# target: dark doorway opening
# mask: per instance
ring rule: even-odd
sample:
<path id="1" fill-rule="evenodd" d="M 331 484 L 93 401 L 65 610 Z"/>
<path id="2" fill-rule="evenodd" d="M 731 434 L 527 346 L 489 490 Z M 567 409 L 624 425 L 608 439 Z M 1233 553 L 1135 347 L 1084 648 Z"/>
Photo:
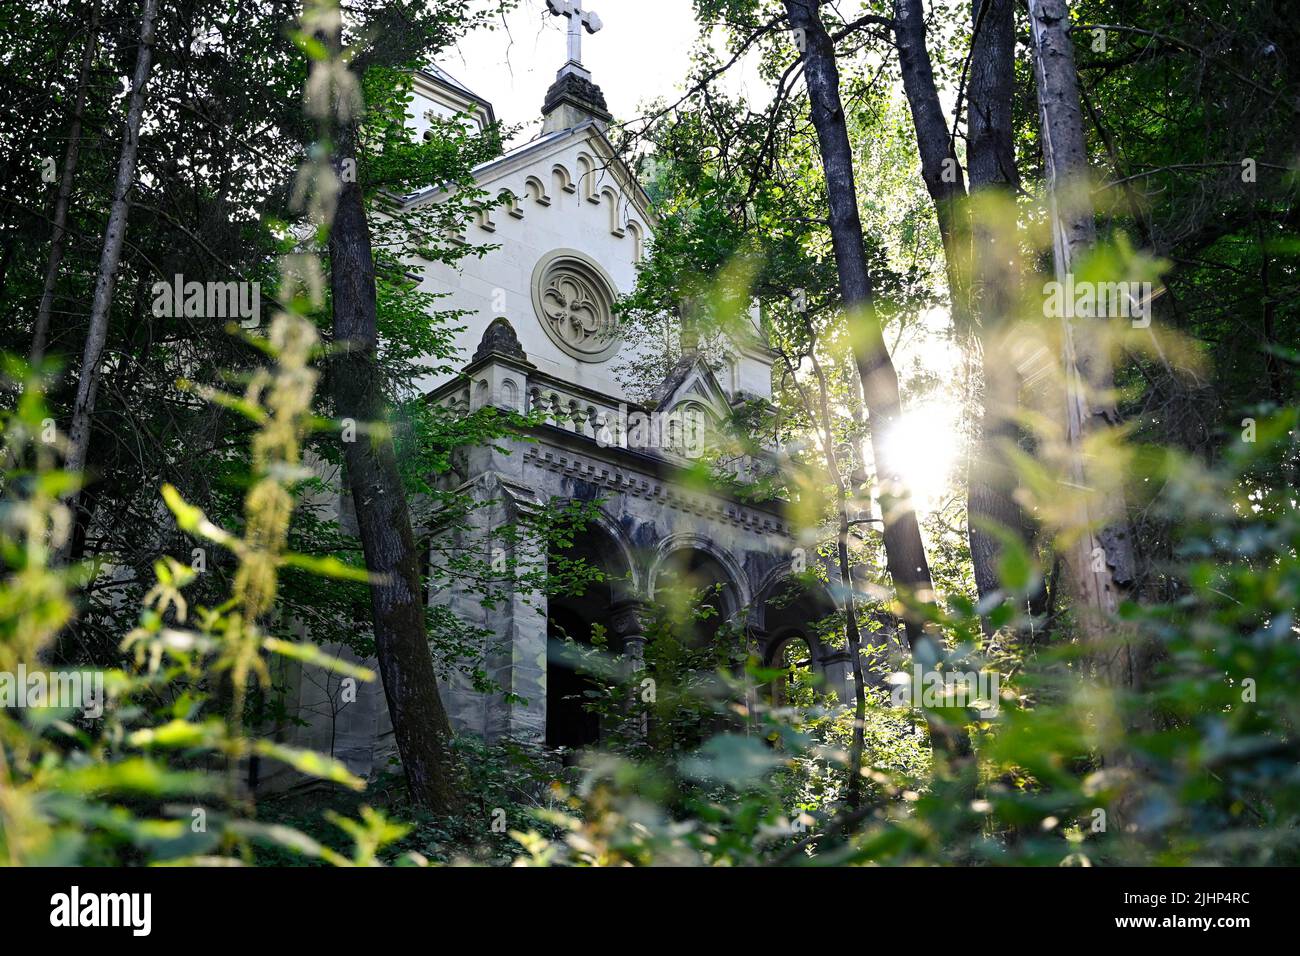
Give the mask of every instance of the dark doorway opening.
<path id="1" fill-rule="evenodd" d="M 566 636 L 585 646 L 591 643 L 591 622 L 573 608 L 551 606 L 548 617 L 547 697 L 546 742 L 549 747 L 563 747 L 575 750 L 598 743 L 600 738 L 600 716 L 589 709 L 590 694 L 598 690 L 598 685 L 564 652 L 563 643 Z"/>
<path id="2" fill-rule="evenodd" d="M 602 529 L 590 526 L 568 547 L 550 556 L 550 571 L 553 581 L 559 580 L 564 569 L 572 569 L 575 561 L 600 571 L 605 580 L 587 582 L 577 594 L 549 594 L 547 619 L 546 744 L 574 751 L 600 743 L 601 719 L 591 706 L 602 685 L 574 659 L 573 649 L 565 645 L 567 638 L 582 648 L 591 648 L 594 629 L 599 627 L 605 632 L 609 652 L 616 653 L 620 650 L 611 626 L 611 610 L 628 572 L 615 544 Z"/>
<path id="3" fill-rule="evenodd" d="M 773 705 L 779 707 L 790 706 L 793 700 L 795 685 L 810 678 L 813 672 L 813 656 L 809 641 L 803 633 L 795 632 L 778 637 L 766 665 L 771 669 L 780 671 L 771 684 L 769 690 Z"/>
<path id="4" fill-rule="evenodd" d="M 767 639 L 766 666 L 784 672 L 770 686 L 770 698 L 777 707 L 787 705 L 795 683 L 806 682 L 810 676 L 817 690 L 823 692 L 832 689 L 841 694 L 842 688 L 827 688 L 823 669 L 825 656 L 831 650 L 823 641 L 822 631 L 837 610 L 823 588 L 792 577 L 778 582 L 763 600 L 763 622 Z"/>

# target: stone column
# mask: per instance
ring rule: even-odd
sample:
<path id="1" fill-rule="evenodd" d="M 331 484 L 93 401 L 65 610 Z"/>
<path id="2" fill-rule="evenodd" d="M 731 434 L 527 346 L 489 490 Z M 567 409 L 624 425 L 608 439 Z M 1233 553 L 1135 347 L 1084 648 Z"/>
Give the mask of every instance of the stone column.
<path id="1" fill-rule="evenodd" d="M 520 580 L 528 571 L 539 572 L 545 569 L 546 553 L 537 544 L 500 535 L 498 530 L 521 520 L 524 509 L 535 506 L 524 490 L 494 473 L 486 473 L 460 490 L 478 503 L 453 526 L 440 529 L 455 549 L 472 554 L 493 574 L 491 602 L 476 586 L 449 577 L 432 597 L 431 603 L 447 607 L 458 620 L 482 631 L 481 666 L 498 688 L 488 694 L 476 689 L 468 676 L 453 668 L 441 682 L 446 706 L 455 729 L 479 734 L 490 743 L 505 738 L 528 742 L 542 742 L 546 731 L 547 604 L 545 595 L 529 588 Z M 516 582 L 509 581 L 506 571 L 511 569 Z"/>
<path id="2" fill-rule="evenodd" d="M 746 642 L 744 650 L 745 693 L 744 702 L 746 710 L 746 723 L 752 732 L 759 727 L 759 708 L 762 701 L 762 690 L 748 673 L 748 663 L 751 658 L 756 658 L 762 664 L 767 641 L 766 631 L 754 624 L 745 624 Z"/>
<path id="3" fill-rule="evenodd" d="M 648 732 L 648 709 L 644 694 L 653 691 L 653 686 L 644 686 L 642 682 L 645 669 L 645 648 L 647 641 L 645 633 L 645 623 L 648 609 L 644 601 L 637 598 L 628 598 L 616 602 L 611 609 L 611 631 L 619 639 L 622 652 L 627 660 L 629 688 L 627 708 L 633 736 L 643 740 Z"/>
<path id="4" fill-rule="evenodd" d="M 818 660 L 826 689 L 835 691 L 841 703 L 853 707 L 855 699 L 855 692 L 852 673 L 852 658 L 848 650 L 836 650 L 827 648 Z"/>

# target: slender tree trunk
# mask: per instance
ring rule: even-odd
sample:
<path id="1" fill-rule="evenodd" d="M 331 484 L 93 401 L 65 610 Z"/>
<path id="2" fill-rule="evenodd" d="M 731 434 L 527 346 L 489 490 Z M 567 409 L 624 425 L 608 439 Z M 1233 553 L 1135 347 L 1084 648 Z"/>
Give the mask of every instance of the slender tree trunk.
<path id="1" fill-rule="evenodd" d="M 140 129 L 145 100 L 145 90 L 150 74 L 158 0 L 144 0 L 136 64 L 132 84 L 112 203 L 98 270 L 89 323 L 73 408 L 65 467 L 70 472 L 79 473 L 84 470 L 92 425 L 102 357 L 107 338 L 107 330 L 115 276 L 117 271 L 130 209 L 129 194 L 134 181 Z M 55 563 L 65 563 L 68 552 L 66 542 L 54 555 Z M 75 512 L 78 496 L 74 491 L 69 504 Z"/>
<path id="2" fill-rule="evenodd" d="M 1088 189 L 1089 169 L 1072 44 L 1069 35 L 1069 11 L 1065 0 L 1028 0 L 1052 226 L 1056 278 L 1062 282 L 1096 240 L 1094 213 Z M 1081 625 L 1092 646 L 1094 663 L 1103 679 L 1113 686 L 1130 687 L 1137 683 L 1139 669 L 1133 644 L 1116 624 L 1115 611 L 1134 579 L 1135 558 L 1123 500 L 1112 497 L 1103 516 L 1084 507 L 1076 520 L 1087 530 L 1065 556 Z M 1089 487 L 1089 470 L 1082 450 L 1088 434 L 1117 425 L 1118 414 L 1108 398 L 1113 389 L 1113 372 L 1096 319 L 1075 322 L 1069 316 L 1063 320 L 1064 366 L 1066 378 L 1066 437 L 1070 453 L 1070 480 L 1083 489 Z M 1093 532 L 1094 523 L 1107 526 Z"/>
<path id="3" fill-rule="evenodd" d="M 361 186 L 355 180 L 342 183 L 329 241 L 335 342 L 344 350 L 331 363 L 330 377 L 338 415 L 358 423 L 373 423 L 379 430 L 344 444 L 346 468 L 367 568 L 373 575 L 371 591 L 377 657 L 400 756 L 413 801 L 442 813 L 454 806 L 449 753 L 450 724 L 439 694 L 426 631 L 419 559 L 392 439 L 382 428 L 389 420 L 376 356 L 377 340 L 375 267 Z M 348 127 L 340 138 L 347 146 L 355 142 L 355 129 Z"/>
<path id="4" fill-rule="evenodd" d="M 1262 223 L 1256 214 L 1255 219 L 1256 234 L 1260 250 L 1260 262 L 1259 277 L 1261 289 L 1262 324 L 1263 340 L 1266 347 L 1265 362 L 1270 396 L 1274 402 L 1281 406 L 1286 404 L 1286 394 L 1285 379 L 1279 357 L 1274 351 L 1279 345 L 1276 333 L 1276 297 L 1271 278 L 1271 265 L 1267 242 Z"/>
<path id="5" fill-rule="evenodd" d="M 922 177 L 935 208 L 946 257 L 946 268 L 955 319 L 959 329 L 969 325 L 969 287 L 970 233 L 963 219 L 966 214 L 964 176 L 956 156 L 934 80 L 932 66 L 926 45 L 926 30 L 922 0 L 894 0 L 894 31 L 904 89 L 913 121 L 921 164 Z"/>
<path id="6" fill-rule="evenodd" d="M 815 356 L 810 352 L 818 383 L 818 405 L 820 412 L 821 439 L 829 472 L 835 487 L 837 523 L 837 565 L 844 602 L 846 621 L 846 641 L 851 660 L 851 671 L 854 689 L 854 724 L 850 747 L 849 776 L 846 791 L 846 804 L 855 810 L 861 803 L 861 775 L 863 754 L 865 749 L 865 715 L 866 707 L 865 676 L 862 664 L 862 640 L 857 615 L 855 584 L 849 549 L 850 523 L 848 509 L 848 486 L 836 454 L 829 402 L 829 390 L 824 374 Z M 792 379 L 803 393 L 791 368 Z"/>
<path id="7" fill-rule="evenodd" d="M 850 142 L 839 90 L 839 78 L 833 42 L 819 16 L 820 0 L 783 0 L 790 25 L 802 39 L 804 65 L 813 123 L 817 131 L 827 189 L 830 227 L 842 302 L 850 323 L 855 356 L 870 419 L 872 449 L 885 524 L 883 533 L 887 567 L 897 592 L 905 599 L 904 625 L 908 641 L 915 653 L 929 640 L 920 617 L 906 610 L 906 599 L 931 600 L 933 589 L 918 522 L 898 461 L 891 454 L 888 439 L 902 412 L 897 374 L 884 343 L 878 319 L 873 312 L 874 296 L 866 261 L 862 226 L 858 210 Z"/>
<path id="8" fill-rule="evenodd" d="M 43 358 L 48 340 L 50 320 L 58 274 L 63 256 L 68 212 L 81 141 L 81 131 L 90 71 L 97 45 L 100 0 L 92 0 L 87 32 L 73 105 L 67 145 L 63 161 L 54 212 L 53 234 L 44 283 L 35 324 L 30 358 L 34 365 Z"/>
<path id="9" fill-rule="evenodd" d="M 934 206 L 944 251 L 954 325 L 971 350 L 980 352 L 985 390 L 998 371 L 990 368 L 978 329 L 983 319 L 972 296 L 972 268 L 975 264 L 964 181 L 936 87 L 927 47 L 923 5 L 920 0 L 894 0 L 894 30 L 904 90 L 913 120 L 923 179 Z M 983 529 L 982 523 L 992 519 L 1000 524 L 1019 515 L 1002 490 L 1007 478 L 998 470 L 994 444 L 1002 435 L 986 413 L 981 416 L 981 432 L 968 474 L 968 524 L 973 572 L 980 597 L 987 597 L 1001 587 L 997 574 L 998 538 Z M 971 112 L 975 114 L 975 89 L 972 81 Z M 973 164 L 976 145 L 972 139 L 969 156 Z M 978 51 L 972 52 L 972 69 Z"/>
<path id="10" fill-rule="evenodd" d="M 1002 549 L 998 538 L 987 529 L 990 525 L 1013 531 L 1028 545 L 1034 537 L 1030 523 L 1013 496 L 1018 479 L 1003 449 L 1016 439 L 1017 429 L 1013 417 L 1019 389 L 1018 373 L 1003 359 L 1002 328 L 1016 309 L 1014 264 L 1018 256 L 1014 201 L 1018 177 L 1012 127 L 1015 45 L 1013 0 L 973 0 L 972 17 L 973 33 L 968 93 L 968 157 L 970 195 L 1001 196 L 1002 202 L 976 201 L 972 207 L 972 308 L 977 317 L 976 346 L 979 352 L 982 387 L 978 430 L 968 472 L 968 535 L 977 590 L 982 599 L 1000 588 L 996 562 Z"/>
<path id="11" fill-rule="evenodd" d="M 989 361 L 996 328 L 1009 305 L 977 294 L 992 289 L 1004 296 L 1008 287 L 1006 261 L 1015 255 L 1002 238 L 1005 228 L 980 228 L 971 218 L 965 185 L 936 87 L 927 46 L 922 0 L 894 0 L 894 30 L 904 88 L 914 125 L 923 178 L 934 205 L 944 251 L 955 327 L 980 359 L 983 386 L 979 430 L 968 473 L 968 531 L 974 575 L 979 596 L 987 597 L 1001 588 L 996 566 L 1001 547 L 997 536 L 985 528 L 991 523 L 1027 536 L 1026 521 L 1014 498 L 1015 476 L 1000 447 L 1015 436 L 1009 415 L 1017 397 L 1013 372 Z M 981 0 L 975 0 L 975 35 L 971 59 L 969 159 L 972 191 L 1015 173 L 1010 122 L 1014 41 L 1011 0 L 988 0 L 991 9 L 980 11 Z"/>

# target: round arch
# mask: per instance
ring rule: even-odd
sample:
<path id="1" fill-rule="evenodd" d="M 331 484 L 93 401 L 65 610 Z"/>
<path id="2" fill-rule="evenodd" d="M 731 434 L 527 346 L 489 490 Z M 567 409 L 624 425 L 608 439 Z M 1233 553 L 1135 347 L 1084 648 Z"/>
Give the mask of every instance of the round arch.
<path id="1" fill-rule="evenodd" d="M 784 588 L 790 586 L 797 586 L 815 596 L 818 602 L 826 607 L 827 613 L 840 607 L 826 584 L 817 581 L 810 585 L 797 577 L 799 573 L 795 569 L 793 560 L 786 559 L 772 566 L 762 577 L 754 593 L 752 625 L 760 629 L 766 629 L 768 625 L 766 614 L 769 602 Z"/>
<path id="2" fill-rule="evenodd" d="M 752 605 L 752 596 L 746 576 L 733 555 L 705 536 L 686 532 L 673 534 L 663 539 L 656 548 L 647 573 L 647 594 L 652 600 L 659 580 L 678 554 L 693 552 L 707 557 L 718 571 L 725 604 L 724 610 L 729 617 Z"/>
<path id="3" fill-rule="evenodd" d="M 598 507 L 587 530 L 578 535 L 579 541 L 584 541 L 604 564 L 617 578 L 616 598 L 630 598 L 642 593 L 646 580 L 645 574 L 639 568 L 635 549 L 629 537 L 617 521 L 602 507 Z M 556 499 L 562 505 L 579 499 Z M 599 531 L 594 535 L 587 534 L 591 530 Z"/>
<path id="4" fill-rule="evenodd" d="M 805 629 L 787 626 L 779 629 L 768 637 L 762 655 L 763 667 L 779 672 L 767 688 L 773 703 L 777 706 L 784 706 L 790 703 L 789 667 L 796 666 L 806 668 L 824 682 L 826 675 L 823 656 L 819 640 Z"/>
<path id="5" fill-rule="evenodd" d="M 772 666 L 776 664 L 783 651 L 794 642 L 801 642 L 807 649 L 814 664 L 819 660 L 821 648 L 820 643 L 816 636 L 801 628 L 789 626 L 784 626 L 768 635 L 763 648 L 762 657 L 764 666 Z"/>
<path id="6" fill-rule="evenodd" d="M 625 600 L 637 593 L 638 577 L 632 549 L 623 531 L 604 510 L 598 510 L 567 547 L 554 550 L 548 555 L 549 574 L 553 576 L 560 572 L 559 561 L 582 561 L 603 572 L 601 579 L 576 583 L 572 590 L 549 592 L 546 597 L 545 708 L 545 739 L 548 746 L 563 748 L 568 761 L 580 749 L 599 743 L 603 732 L 601 717 L 586 706 L 592 692 L 601 689 L 595 672 L 589 670 L 580 646 L 590 647 L 597 627 L 617 642 L 618 638 L 618 609 Z"/>
<path id="7" fill-rule="evenodd" d="M 815 626 L 816 622 L 836 611 L 838 606 L 825 586 L 819 582 L 807 582 L 795 575 L 790 561 L 774 567 L 765 577 L 754 603 L 754 626 L 762 641 L 762 659 L 767 666 L 775 663 L 785 645 L 797 638 L 809 649 L 814 669 L 825 674 L 835 662 L 847 656 L 821 640 Z"/>

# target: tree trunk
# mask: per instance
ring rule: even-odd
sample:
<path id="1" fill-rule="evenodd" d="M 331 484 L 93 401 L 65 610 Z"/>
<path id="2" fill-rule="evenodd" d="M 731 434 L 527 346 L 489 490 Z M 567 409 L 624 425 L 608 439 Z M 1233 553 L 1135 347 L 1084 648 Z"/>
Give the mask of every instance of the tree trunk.
<path id="1" fill-rule="evenodd" d="M 152 56 L 158 0 L 144 0 L 137 55 L 112 203 L 98 270 L 89 323 L 73 408 L 65 467 L 70 472 L 79 473 L 84 470 L 92 425 L 102 357 L 107 338 L 107 329 L 114 283 L 129 216 L 129 193 L 134 182 L 139 135 Z M 54 563 L 65 563 L 69 551 L 66 541 L 54 554 Z M 79 496 L 74 492 L 69 503 L 74 512 Z"/>
<path id="2" fill-rule="evenodd" d="M 820 414 L 821 441 L 830 475 L 835 487 L 836 516 L 838 525 L 836 554 L 840 585 L 843 592 L 846 621 L 846 642 L 851 661 L 851 671 L 854 689 L 854 722 L 850 748 L 849 774 L 846 792 L 846 804 L 856 810 L 861 804 L 862 761 L 865 748 L 865 721 L 866 701 L 865 676 L 862 664 L 862 639 L 858 621 L 855 585 L 849 549 L 850 523 L 848 508 L 848 487 L 835 448 L 835 440 L 831 420 L 829 392 L 824 373 L 814 354 L 809 352 L 818 382 L 818 407 Z M 792 380 L 808 405 L 807 397 L 794 374 L 795 370 L 787 361 Z"/>
<path id="3" fill-rule="evenodd" d="M 1014 144 L 1012 115 L 1013 107 L 1015 54 L 1014 0 L 973 0 L 972 19 L 973 36 L 967 98 L 968 108 L 968 167 L 971 193 L 993 186 L 1012 189 L 1019 183 Z"/>
<path id="4" fill-rule="evenodd" d="M 897 374 L 884 343 L 880 323 L 873 311 L 874 297 L 866 260 L 847 126 L 841 102 L 834 44 L 819 16 L 820 0 L 783 0 L 790 24 L 801 39 L 812 121 L 817 131 L 827 190 L 830 227 L 842 302 L 852 330 L 854 352 L 871 424 L 871 441 L 884 520 L 884 544 L 888 571 L 904 605 L 904 624 L 907 640 L 915 653 L 929 641 L 920 618 L 906 609 L 910 600 L 932 600 L 932 583 L 917 519 L 897 461 L 891 455 L 887 439 L 902 415 Z"/>
<path id="5" fill-rule="evenodd" d="M 67 216 L 81 141 L 81 132 L 89 75 L 97 43 L 100 0 L 92 0 L 86 38 L 72 110 L 72 117 L 68 133 L 68 141 L 62 165 L 53 219 L 53 235 L 42 292 L 35 324 L 30 356 L 33 366 L 41 361 L 46 349 L 56 284 L 64 249 Z"/>
<path id="6" fill-rule="evenodd" d="M 1056 279 L 1062 282 L 1096 240 L 1094 214 L 1088 190 L 1089 165 L 1084 136 L 1077 77 L 1070 37 L 1068 5 L 1062 0 L 1028 0 L 1044 155 L 1052 224 Z M 1093 514 L 1085 505 L 1076 519 L 1084 529 L 1109 522 L 1109 527 L 1083 534 L 1065 557 L 1081 624 L 1091 644 L 1093 661 L 1103 679 L 1113 686 L 1132 687 L 1138 678 L 1134 647 L 1114 621 L 1118 606 L 1134 579 L 1135 559 L 1123 499 L 1110 499 L 1106 515 Z M 1119 418 L 1108 397 L 1113 390 L 1113 372 L 1095 319 L 1078 322 L 1063 318 L 1064 367 L 1066 378 L 1066 438 L 1070 454 L 1068 479 L 1084 489 L 1090 485 L 1082 444 L 1089 433 L 1111 427 Z"/>
<path id="7" fill-rule="evenodd" d="M 1015 532 L 1027 546 L 1034 539 L 1030 523 L 1013 496 L 1018 479 L 1003 449 L 1017 438 L 1013 414 L 1018 404 L 1019 376 L 1009 363 L 992 357 L 1005 354 L 1001 330 L 1016 308 L 1014 262 L 1018 257 L 1014 201 L 1018 181 L 1012 123 L 1015 37 L 1013 0 L 973 0 L 972 19 L 973 32 L 968 95 L 968 160 L 970 195 L 1001 194 L 1002 203 L 975 202 L 972 207 L 972 308 L 977 317 L 976 343 L 980 356 L 982 388 L 978 430 L 968 472 L 968 535 L 977 590 L 982 599 L 1001 588 L 996 566 L 1001 549 L 999 539 L 986 528 L 991 525 Z"/>
<path id="8" fill-rule="evenodd" d="M 392 439 L 383 429 L 389 419 L 376 357 L 377 339 L 375 267 L 361 186 L 354 181 L 342 183 L 329 241 L 335 343 L 344 351 L 331 361 L 330 377 L 338 416 L 359 423 L 371 423 L 379 430 L 344 444 L 347 479 L 351 489 L 366 565 L 372 576 L 371 593 L 378 664 L 407 782 L 414 801 L 440 813 L 454 806 L 449 753 L 450 724 L 439 694 L 426 631 L 419 559 Z M 340 138 L 345 143 L 355 143 L 355 128 L 347 128 Z"/>
<path id="9" fill-rule="evenodd" d="M 927 47 L 923 4 L 918 0 L 894 0 L 894 31 L 905 95 L 912 115 L 923 179 L 934 206 L 944 251 L 954 326 L 972 349 L 982 353 L 976 328 L 980 323 L 972 297 L 971 280 L 972 252 L 963 175 L 952 147 L 952 140 L 934 81 L 932 66 Z M 982 434 L 971 460 L 968 488 L 968 521 L 973 571 L 980 597 L 986 597 L 1000 588 L 996 564 L 999 549 L 996 536 L 981 530 L 980 523 L 991 518 L 1001 522 L 1005 496 L 998 493 L 995 469 L 990 453 L 998 433 Z M 985 363 L 983 378 L 987 386 L 990 370 Z M 988 418 L 984 414 L 981 429 Z"/>
<path id="10" fill-rule="evenodd" d="M 904 88 L 913 120 L 923 178 L 934 206 L 944 249 L 954 324 L 971 351 L 980 354 L 982 386 L 979 432 L 968 470 L 968 532 L 974 576 L 981 599 L 1000 590 L 997 568 L 1000 540 L 986 528 L 990 523 L 1028 537 L 1025 518 L 1014 499 L 1015 475 L 1002 451 L 1003 443 L 1015 437 L 1009 414 L 1017 400 L 1014 374 L 988 361 L 997 326 L 1010 304 L 979 297 L 977 291 L 1008 290 L 1006 260 L 1014 257 L 1014 250 L 997 241 L 1006 230 L 981 228 L 971 220 L 965 185 L 935 83 L 927 47 L 923 4 L 918 0 L 894 0 L 894 30 Z M 993 8 L 981 14 L 976 0 L 976 30 L 971 59 L 969 159 L 972 189 L 989 185 L 997 176 L 1015 176 L 1011 131 L 1013 28 L 1011 0 L 989 0 Z M 999 282 L 989 281 L 993 273 L 1003 273 Z"/>
<path id="11" fill-rule="evenodd" d="M 962 329 L 969 316 L 969 232 L 964 223 L 966 190 L 963 173 L 957 159 L 934 81 L 932 66 L 926 45 L 926 30 L 921 0 L 894 0 L 894 31 L 904 89 L 913 120 L 924 181 L 935 208 L 946 257 L 947 274 L 955 319 Z"/>

